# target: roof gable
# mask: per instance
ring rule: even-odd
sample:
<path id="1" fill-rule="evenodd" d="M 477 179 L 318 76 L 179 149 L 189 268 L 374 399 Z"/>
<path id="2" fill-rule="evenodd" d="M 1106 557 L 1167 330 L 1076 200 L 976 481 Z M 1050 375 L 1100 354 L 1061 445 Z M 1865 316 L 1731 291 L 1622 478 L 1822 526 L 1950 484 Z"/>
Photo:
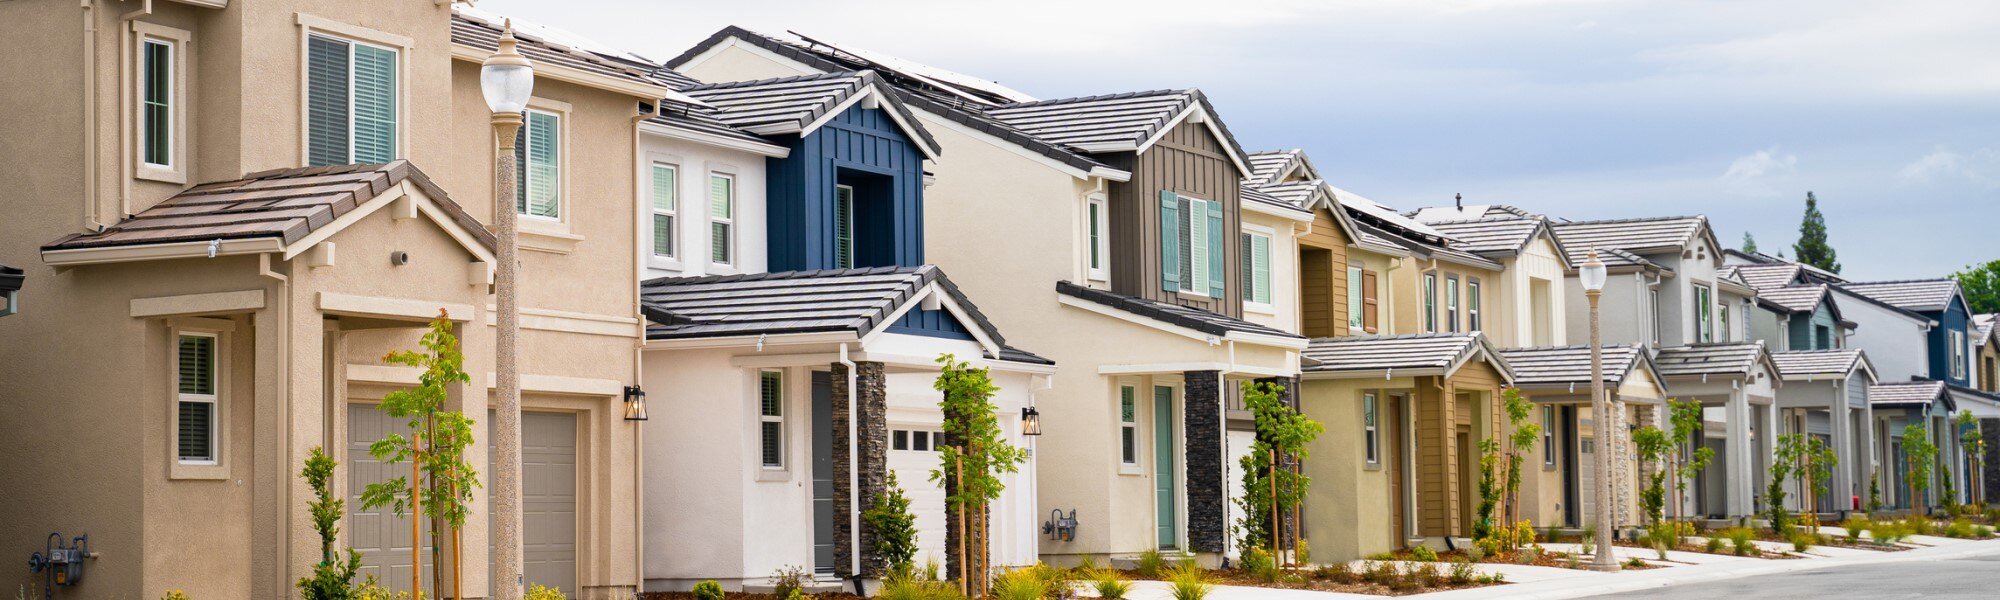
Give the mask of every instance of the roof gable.
<path id="1" fill-rule="evenodd" d="M 985 109 L 987 115 L 1037 137 L 1082 153 L 1143 152 L 1183 121 L 1201 123 L 1215 136 L 1241 177 L 1247 177 L 1253 172 L 1241 147 L 1200 89 L 1158 90 L 1004 104 Z"/>
<path id="2" fill-rule="evenodd" d="M 1591 384 L 1590 345 L 1570 345 L 1566 346 L 1503 349 L 1498 351 L 1514 372 L 1516 384 L 1524 388 L 1561 389 L 1573 389 Z M 1658 382 L 1658 374 L 1651 358 L 1641 345 L 1608 345 L 1602 347 L 1603 369 L 1603 380 L 1607 386 L 1614 388 L 1623 384 L 1634 374 L 1652 378 L 1648 381 Z"/>
<path id="3" fill-rule="evenodd" d="M 1780 377 L 1786 380 L 1813 380 L 1848 377 L 1858 372 L 1866 372 L 1871 382 L 1875 377 L 1873 368 L 1863 351 L 1856 349 L 1838 349 L 1834 350 L 1809 350 L 1772 353 L 1771 358 Z"/>
<path id="4" fill-rule="evenodd" d="M 761 33 L 732 25 L 723 28 L 666 63 L 670 66 L 680 68 L 699 63 L 733 40 L 759 49 L 813 70 L 825 72 L 871 69 L 882 73 L 900 87 L 912 87 L 926 95 L 956 102 L 969 102 L 986 105 L 1031 101 L 1035 98 L 995 82 L 892 56 L 847 45 L 841 45 L 791 32 L 791 38 Z"/>
<path id="5" fill-rule="evenodd" d="M 566 81 L 589 87 L 624 93 L 651 101 L 664 97 L 685 101 L 690 100 L 672 89 L 677 81 L 686 80 L 685 76 L 652 66 L 641 57 L 613 49 L 565 31 L 522 21 L 514 33 L 518 42 L 517 51 L 534 64 L 537 76 Z M 453 58 L 469 62 L 479 62 L 496 50 L 507 20 L 474 8 L 453 4 L 450 38 L 454 47 Z"/>
<path id="6" fill-rule="evenodd" d="M 1619 250 L 1637 256 L 1656 254 L 1686 252 L 1693 244 L 1706 243 L 1711 249 L 1720 247 L 1705 216 L 1662 217 L 1589 221 L 1559 221 L 1552 224 L 1555 234 L 1571 252 L 1587 252 L 1590 248 Z M 1719 268 L 1723 259 L 1719 252 L 1711 252 L 1711 258 Z"/>
<path id="7" fill-rule="evenodd" d="M 1660 374 L 1665 377 L 1748 377 L 1760 369 L 1775 376 L 1778 370 L 1761 342 L 1733 342 L 1726 343 L 1699 344 L 1660 349 L 1654 359 Z"/>
<path id="8" fill-rule="evenodd" d="M 1410 375 L 1436 375 L 1449 378 L 1462 367 L 1475 360 L 1486 362 L 1509 384 L 1515 382 L 1515 374 L 1498 351 L 1482 333 L 1439 333 L 1387 336 L 1354 336 L 1312 339 L 1302 354 L 1302 373 L 1338 377 L 1373 377 L 1377 372 L 1392 378 L 1399 369 Z"/>
<path id="9" fill-rule="evenodd" d="M 1872 282 L 1856 282 L 1840 284 L 1843 289 L 1907 310 L 1918 312 L 1941 312 L 1951 309 L 1955 303 L 1959 308 L 1964 306 L 1957 280 L 1949 278 Z"/>
<path id="10" fill-rule="evenodd" d="M 795 134 L 805 137 L 853 107 L 880 107 L 928 158 L 935 160 L 942 149 L 895 94 L 889 92 L 878 76 L 870 71 L 831 73 L 751 81 L 699 85 L 685 89 L 687 94 L 716 108 L 714 118 L 729 126 L 760 135 Z"/>

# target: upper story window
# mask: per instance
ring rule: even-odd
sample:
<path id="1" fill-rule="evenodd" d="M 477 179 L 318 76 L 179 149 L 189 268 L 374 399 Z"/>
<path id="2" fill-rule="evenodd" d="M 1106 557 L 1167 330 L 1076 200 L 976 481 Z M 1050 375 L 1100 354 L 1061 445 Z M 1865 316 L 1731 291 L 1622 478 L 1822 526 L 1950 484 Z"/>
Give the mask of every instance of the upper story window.
<path id="1" fill-rule="evenodd" d="M 1650 290 L 1648 297 L 1650 316 L 1648 324 L 1650 340 L 1656 344 L 1662 343 L 1661 336 L 1660 320 L 1662 315 L 1659 290 L 1655 288 Z"/>
<path id="2" fill-rule="evenodd" d="M 670 258 L 677 257 L 678 215 L 679 210 L 678 187 L 678 166 L 671 164 L 655 162 L 651 165 L 650 178 L 650 200 L 652 216 L 652 254 L 657 257 Z"/>
<path id="3" fill-rule="evenodd" d="M 1364 329 L 1363 269 L 1361 265 L 1351 264 L 1347 266 L 1347 303 L 1349 334 L 1356 334 Z"/>
<path id="4" fill-rule="evenodd" d="M 1722 304 L 1718 306 L 1718 318 L 1720 329 L 1720 341 L 1727 342 L 1734 341 L 1735 335 L 1732 322 L 1731 313 L 1731 307 L 1727 304 Z"/>
<path id="5" fill-rule="evenodd" d="M 1271 236 L 1265 233 L 1245 231 L 1241 234 L 1240 255 L 1244 299 L 1245 303 L 1267 306 L 1271 304 Z"/>
<path id="6" fill-rule="evenodd" d="M 837 185 L 835 189 L 834 208 L 834 268 L 841 269 L 854 267 L 854 209 L 855 189 L 850 185 Z"/>
<path id="7" fill-rule="evenodd" d="M 1950 376 L 1955 379 L 1964 379 L 1967 375 L 1966 353 L 1967 339 L 1966 332 L 1961 330 L 1950 330 L 1949 335 L 1950 350 L 1949 354 L 1950 362 Z"/>
<path id="8" fill-rule="evenodd" d="M 1714 305 L 1711 287 L 1697 284 L 1694 288 L 1696 306 L 1695 311 L 1697 334 L 1698 342 L 1706 343 L 1715 341 L 1712 309 Z"/>
<path id="9" fill-rule="evenodd" d="M 186 97 L 186 68 L 190 36 L 188 32 L 135 20 L 132 24 L 136 54 L 133 58 L 135 143 L 132 150 L 136 156 L 134 177 L 176 183 L 186 183 L 185 157 L 187 136 L 185 115 Z"/>
<path id="10" fill-rule="evenodd" d="M 1437 275 L 1433 273 L 1424 273 L 1423 278 L 1423 323 L 1425 332 L 1438 332 L 1438 320 L 1437 308 L 1438 302 Z"/>
<path id="11" fill-rule="evenodd" d="M 1107 214 L 1105 200 L 1100 197 L 1091 197 L 1086 204 L 1085 225 L 1086 229 L 1087 261 L 1088 277 L 1093 280 L 1102 281 L 1108 280 L 1108 236 L 1105 231 Z"/>
<path id="12" fill-rule="evenodd" d="M 734 262 L 734 248 L 735 178 L 729 174 L 711 173 L 709 185 L 711 261 L 718 264 L 728 265 Z"/>
<path id="13" fill-rule="evenodd" d="M 398 157 L 399 77 L 399 52 L 392 48 L 316 32 L 309 34 L 307 44 L 307 163 L 312 166 L 386 163 Z"/>
<path id="14" fill-rule="evenodd" d="M 182 331 L 177 334 L 176 361 L 177 365 L 176 458 L 181 464 L 212 465 L 218 463 L 219 449 L 218 439 L 219 403 L 218 381 L 219 336 L 211 332 Z"/>
<path id="15" fill-rule="evenodd" d="M 1214 250 L 1210 239 L 1213 232 L 1203 225 L 1202 217 L 1210 205 L 1208 201 L 1196 199 L 1187 199 L 1188 210 L 1182 225 L 1188 243 L 1186 247 L 1190 250 L 1187 254 L 1188 259 L 1184 267 L 1185 280 L 1191 283 L 1190 288 L 1198 294 L 1209 295 L 1208 287 L 1202 283 L 1211 280 L 1210 257 Z"/>
<path id="16" fill-rule="evenodd" d="M 759 371 L 759 411 L 761 463 L 764 468 L 779 469 L 784 468 L 785 428 L 785 401 L 783 372 L 775 370 Z"/>
<path id="17" fill-rule="evenodd" d="M 1468 331 L 1477 332 L 1483 330 L 1482 315 L 1482 285 L 1480 279 L 1468 279 L 1466 302 L 1467 309 Z"/>
<path id="18" fill-rule="evenodd" d="M 515 148 L 518 182 L 516 189 L 516 208 L 520 215 L 553 220 L 561 218 L 561 119 L 557 113 L 530 108 L 526 113 L 523 126 L 519 131 Z"/>
<path id="19" fill-rule="evenodd" d="M 1541 431 L 1542 437 L 1542 450 L 1545 465 L 1552 466 L 1556 464 L 1556 451 L 1554 434 L 1555 426 L 1555 407 L 1545 406 L 1541 408 L 1542 424 Z"/>
<path id="20" fill-rule="evenodd" d="M 1182 196 L 1164 190 L 1161 194 L 1161 257 L 1163 289 L 1210 297 L 1221 297 L 1224 291 L 1226 239 L 1222 229 L 1222 212 L 1220 202 Z"/>
<path id="21" fill-rule="evenodd" d="M 1446 277 L 1446 286 L 1445 321 L 1448 332 L 1455 333 L 1459 331 L 1460 310 L 1460 290 L 1458 277 L 1454 275 Z"/>

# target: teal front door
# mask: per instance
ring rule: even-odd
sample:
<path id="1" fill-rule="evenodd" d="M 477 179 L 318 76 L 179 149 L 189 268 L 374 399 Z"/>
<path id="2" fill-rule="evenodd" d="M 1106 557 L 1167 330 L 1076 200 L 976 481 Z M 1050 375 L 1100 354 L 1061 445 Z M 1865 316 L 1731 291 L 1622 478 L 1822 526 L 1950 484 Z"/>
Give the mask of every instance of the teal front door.
<path id="1" fill-rule="evenodd" d="M 1154 431 L 1155 451 L 1154 455 L 1157 532 L 1158 543 L 1161 548 L 1177 548 L 1177 506 L 1175 492 L 1175 468 L 1177 453 L 1174 446 L 1174 407 L 1173 387 L 1156 386 L 1154 408 L 1155 426 Z"/>

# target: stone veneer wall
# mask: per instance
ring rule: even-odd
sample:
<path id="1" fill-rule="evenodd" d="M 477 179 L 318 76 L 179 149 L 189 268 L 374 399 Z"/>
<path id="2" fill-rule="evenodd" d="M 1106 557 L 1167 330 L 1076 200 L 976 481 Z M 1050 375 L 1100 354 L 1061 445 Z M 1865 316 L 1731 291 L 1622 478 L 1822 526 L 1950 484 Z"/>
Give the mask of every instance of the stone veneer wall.
<path id="1" fill-rule="evenodd" d="M 1221 389 L 1221 372 L 1213 370 L 1184 372 L 1184 416 L 1183 427 L 1188 519 L 1187 527 L 1188 551 L 1220 553 L 1226 551 L 1228 491 L 1224 463 L 1226 441 Z"/>
<path id="2" fill-rule="evenodd" d="M 832 364 L 832 459 L 834 467 L 835 561 L 836 574 L 842 577 L 854 577 L 851 541 L 854 521 L 850 516 L 874 507 L 876 496 L 886 490 L 888 441 L 885 366 L 879 362 L 857 362 L 855 371 L 858 394 L 855 405 L 859 413 L 855 439 L 859 446 L 858 510 L 851 503 L 848 435 L 849 411 L 848 371 L 846 365 Z M 887 560 L 875 549 L 876 537 L 873 531 L 863 527 L 860 537 L 861 554 L 860 575 L 867 577 L 880 577 L 887 573 Z"/>
<path id="3" fill-rule="evenodd" d="M 1284 387 L 1278 395 L 1281 401 L 1295 410 L 1302 411 L 1298 393 L 1299 381 L 1297 377 L 1272 377 L 1256 379 L 1256 383 L 1267 383 L 1274 384 Z M 1302 526 L 1305 510 L 1300 510 L 1295 513 L 1281 513 L 1277 529 L 1279 545 L 1282 549 L 1289 550 L 1293 549 L 1294 529 Z M 1286 456 L 1283 460 L 1285 468 L 1295 471 L 1304 467 L 1294 456 Z M 1249 489 L 1245 493 L 1253 493 Z"/>
<path id="4" fill-rule="evenodd" d="M 1980 458 L 1982 471 L 1980 479 L 1983 481 L 1984 501 L 1990 504 L 2000 499 L 2000 418 L 1988 418 L 1979 420 L 1985 447 L 1984 456 Z"/>

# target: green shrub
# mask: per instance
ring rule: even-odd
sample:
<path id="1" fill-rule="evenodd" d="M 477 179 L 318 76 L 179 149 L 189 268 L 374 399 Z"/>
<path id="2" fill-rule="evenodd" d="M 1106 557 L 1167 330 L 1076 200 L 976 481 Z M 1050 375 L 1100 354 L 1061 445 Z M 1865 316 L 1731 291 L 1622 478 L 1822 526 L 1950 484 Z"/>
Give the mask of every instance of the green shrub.
<path id="1" fill-rule="evenodd" d="M 1586 524 L 1582 529 L 1580 542 L 1582 554 L 1595 554 L 1596 535 L 1597 530 L 1594 524 Z"/>
<path id="2" fill-rule="evenodd" d="M 1500 584 L 1506 582 L 1504 573 L 1495 571 L 1480 578 L 1479 583 L 1488 584 Z"/>
<path id="3" fill-rule="evenodd" d="M 917 552 L 917 535 L 916 516 L 910 512 L 910 501 L 898 483 L 895 473 L 891 470 L 888 474 L 884 490 L 876 494 L 874 506 L 862 514 L 862 521 L 869 530 L 875 533 L 874 550 L 887 560 L 892 573 L 902 573 L 910 571 L 914 566 L 914 558 Z"/>
<path id="4" fill-rule="evenodd" d="M 1076 587 L 1077 571 L 1070 569 L 1053 566 L 1038 562 L 1024 570 L 1042 582 L 1047 600 L 1072 600 L 1076 595 Z"/>
<path id="5" fill-rule="evenodd" d="M 1961 518 L 1953 521 L 1943 528 L 1942 533 L 1945 537 L 1964 539 L 1971 539 L 1974 535 L 1975 531 L 1971 522 L 1965 519 Z"/>
<path id="6" fill-rule="evenodd" d="M 1361 573 L 1361 579 L 1366 582 L 1384 585 L 1389 585 L 1401 579 L 1400 574 L 1393 564 L 1388 562 L 1366 561 L 1363 565 L 1363 569 Z"/>
<path id="7" fill-rule="evenodd" d="M 693 596 L 698 600 L 723 600 L 725 593 L 720 583 L 714 580 L 707 580 L 698 583 L 693 587 L 692 592 Z"/>
<path id="8" fill-rule="evenodd" d="M 539 584 L 531 584 L 524 600 L 567 600 L 567 597 L 558 589 L 546 587 Z"/>
<path id="9" fill-rule="evenodd" d="M 955 584 L 939 579 L 936 562 L 931 561 L 922 576 L 893 574 L 885 580 L 880 592 L 879 600 L 965 600 Z"/>
<path id="10" fill-rule="evenodd" d="M 1116 571 L 1107 569 L 1099 573 L 1094 582 L 1093 586 L 1099 597 L 1105 600 L 1123 600 L 1131 591 L 1131 583 L 1118 577 Z"/>
<path id="11" fill-rule="evenodd" d="M 1270 554 L 1261 548 L 1250 548 L 1242 553 L 1239 562 L 1241 570 L 1251 576 L 1268 583 L 1275 582 L 1278 578 L 1279 572 L 1274 559 Z"/>
<path id="12" fill-rule="evenodd" d="M 1139 554 L 1136 566 L 1137 572 L 1142 576 L 1148 578 L 1159 578 L 1166 569 L 1167 565 L 1164 557 L 1158 550 L 1150 549 Z"/>
<path id="13" fill-rule="evenodd" d="M 796 565 L 789 565 L 779 569 L 771 578 L 774 595 L 781 599 L 790 597 L 794 591 L 802 592 L 806 582 L 810 580 L 812 574 L 804 568 Z"/>
<path id="14" fill-rule="evenodd" d="M 1443 577 L 1436 563 L 1424 563 L 1420 565 L 1411 565 L 1407 570 L 1407 578 L 1416 582 L 1423 587 L 1435 587 Z"/>
<path id="15" fill-rule="evenodd" d="M 1562 555 L 1566 568 L 1575 569 L 1581 568 L 1581 561 L 1578 554 L 1565 552 Z"/>
<path id="16" fill-rule="evenodd" d="M 1042 600 L 1048 591 L 1045 581 L 1029 567 L 1002 573 L 993 579 L 991 591 L 994 600 Z"/>
<path id="17" fill-rule="evenodd" d="M 1169 574 L 1169 581 L 1171 588 L 1171 599 L 1176 600 L 1204 600 L 1213 589 L 1213 585 L 1208 582 L 1208 577 L 1205 571 L 1197 565 L 1190 563 L 1186 563 L 1173 569 Z"/>
<path id="18" fill-rule="evenodd" d="M 1846 532 L 1846 539 L 1848 544 L 1859 544 L 1862 533 L 1870 527 L 1871 523 L 1866 517 L 1854 516 L 1843 522 L 1842 526 Z"/>
<path id="19" fill-rule="evenodd" d="M 1639 557 L 1633 556 L 1628 559 L 1625 563 L 1625 566 L 1632 568 L 1642 568 L 1646 567 L 1645 561 Z"/>
<path id="20" fill-rule="evenodd" d="M 1387 586 L 1391 591 L 1398 594 L 1406 594 L 1415 592 L 1421 590 L 1422 586 L 1414 581 L 1406 579 L 1398 579 Z"/>
<path id="21" fill-rule="evenodd" d="M 1899 522 L 1890 521 L 1872 523 L 1869 529 L 1870 536 L 1875 543 L 1886 545 L 1894 544 L 1909 536 L 1906 526 Z"/>
<path id="22" fill-rule="evenodd" d="M 1935 522 L 1926 517 L 1910 517 L 1904 521 L 1909 533 L 1915 535 L 1935 535 L 1938 529 Z"/>
<path id="23" fill-rule="evenodd" d="M 1447 580 L 1451 585 L 1458 586 L 1467 585 L 1474 582 L 1478 574 L 1469 560 L 1456 560 L 1451 563 L 1447 576 Z"/>
<path id="24" fill-rule="evenodd" d="M 1294 552 L 1297 565 L 1310 565 L 1312 564 L 1308 541 L 1306 539 L 1300 538 L 1297 542 Z"/>
<path id="25" fill-rule="evenodd" d="M 189 598 L 182 590 L 176 589 L 174 590 L 170 590 L 163 596 L 161 600 L 189 600 Z M 26 597 L 25 591 L 21 596 Z"/>
<path id="26" fill-rule="evenodd" d="M 1818 541 L 1817 536 L 1802 531 L 1793 533 L 1791 540 L 1795 552 L 1801 553 L 1805 553 Z"/>
<path id="27" fill-rule="evenodd" d="M 1374 561 L 1391 561 L 1398 560 L 1398 558 L 1394 553 L 1388 552 L 1379 552 L 1365 557 L 1365 560 Z"/>
<path id="28" fill-rule="evenodd" d="M 1729 540 L 1734 554 L 1738 556 L 1762 556 L 1752 541 L 1754 534 L 1749 529 L 1741 527 L 1735 527 L 1718 532 L 1721 536 Z"/>
<path id="29" fill-rule="evenodd" d="M 1724 549 L 1725 542 L 1721 537 L 1711 536 L 1707 540 L 1704 546 L 1704 551 L 1710 553 L 1720 554 Z"/>
<path id="30" fill-rule="evenodd" d="M 1320 567 L 1313 575 L 1317 578 L 1343 584 L 1353 584 L 1361 579 L 1348 563 L 1343 562 Z"/>
<path id="31" fill-rule="evenodd" d="M 1439 558 L 1435 551 L 1427 546 L 1420 545 L 1412 549 L 1411 554 L 1411 559 L 1416 561 L 1425 562 L 1435 562 Z"/>

